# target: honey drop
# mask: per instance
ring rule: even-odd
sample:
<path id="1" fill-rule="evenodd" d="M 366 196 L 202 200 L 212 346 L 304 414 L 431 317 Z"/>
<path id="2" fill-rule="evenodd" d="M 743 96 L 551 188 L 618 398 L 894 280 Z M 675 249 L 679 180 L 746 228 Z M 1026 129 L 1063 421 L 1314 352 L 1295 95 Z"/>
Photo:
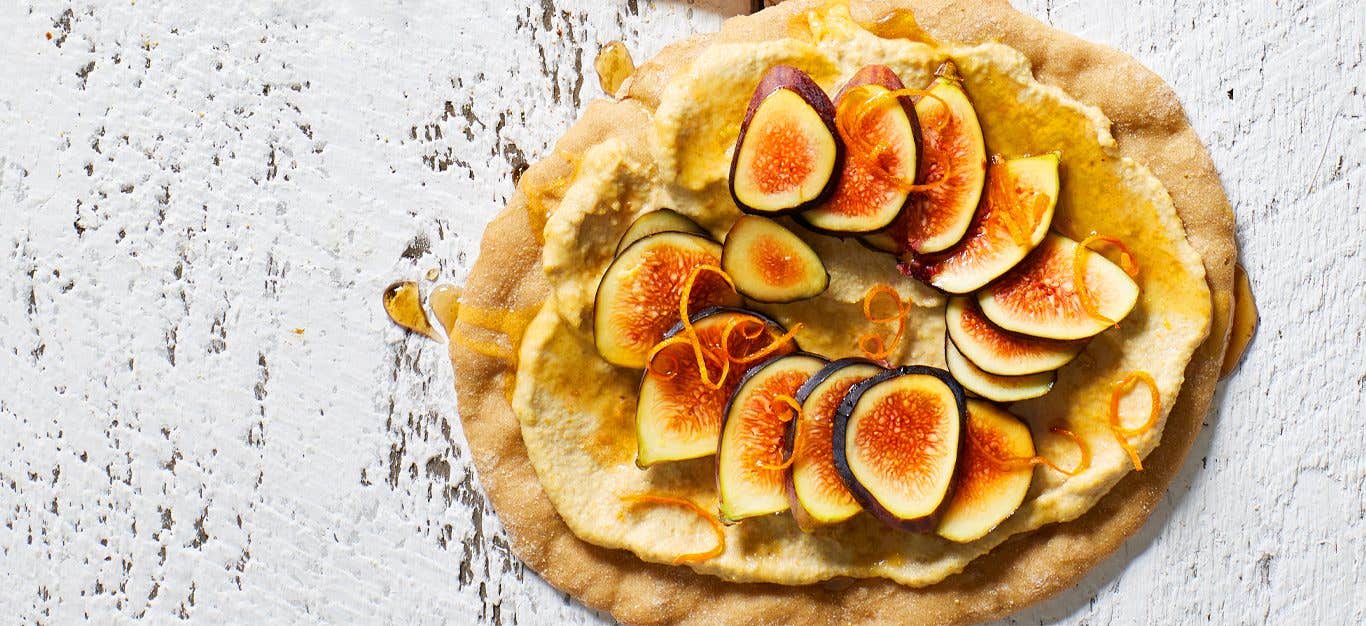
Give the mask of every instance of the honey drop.
<path id="1" fill-rule="evenodd" d="M 460 297 L 462 292 L 460 288 L 450 284 L 443 283 L 434 288 L 428 298 L 428 306 L 449 337 L 452 333 L 460 308 Z"/>
<path id="2" fill-rule="evenodd" d="M 907 9 L 894 9 L 870 23 L 860 24 L 863 28 L 878 37 L 885 39 L 902 39 L 934 45 L 938 44 L 937 40 L 921 28 L 915 18 L 913 12 Z"/>
<path id="3" fill-rule="evenodd" d="M 613 41 L 601 48 L 595 59 L 594 64 L 602 90 L 609 95 L 614 95 L 627 78 L 635 72 L 635 66 L 629 51 L 621 41 Z"/>
<path id="4" fill-rule="evenodd" d="M 420 288 L 415 281 L 400 281 L 390 285 L 383 291 L 382 300 L 385 311 L 394 323 L 412 332 L 418 333 L 433 339 L 440 340 L 434 328 L 429 321 L 422 303 Z"/>
<path id="5" fill-rule="evenodd" d="M 1229 376 L 1237 367 L 1242 360 L 1248 346 L 1255 334 L 1259 323 L 1259 315 L 1248 277 L 1242 265 L 1238 264 L 1235 269 L 1235 279 L 1233 309 L 1231 324 L 1231 332 L 1219 375 L 1221 380 Z"/>

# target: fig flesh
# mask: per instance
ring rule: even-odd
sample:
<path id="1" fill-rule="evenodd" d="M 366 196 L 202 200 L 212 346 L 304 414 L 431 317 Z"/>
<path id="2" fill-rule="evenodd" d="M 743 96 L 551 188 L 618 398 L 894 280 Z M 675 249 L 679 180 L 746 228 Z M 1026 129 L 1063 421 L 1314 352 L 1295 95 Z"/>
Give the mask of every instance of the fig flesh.
<path id="1" fill-rule="evenodd" d="M 1085 289 L 1091 294 L 1103 319 L 1090 314 L 1083 304 L 1074 280 L 1074 260 L 1079 243 L 1070 238 L 1054 233 L 1049 235 L 1023 262 L 977 294 L 979 305 L 984 315 L 998 326 L 1010 331 L 1038 337 L 1062 340 L 1084 339 L 1100 333 L 1128 315 L 1137 303 L 1139 286 L 1117 265 L 1098 253 L 1088 250 L 1083 251 Z"/>
<path id="2" fill-rule="evenodd" d="M 963 237 L 978 205 L 985 181 L 986 155 L 983 135 L 976 113 L 957 76 L 956 68 L 947 61 L 928 90 L 931 95 L 919 98 L 915 106 L 922 134 L 922 184 L 935 185 L 927 190 L 913 192 L 895 226 L 902 249 L 924 254 L 942 251 L 954 245 Z"/>
<path id="3" fill-rule="evenodd" d="M 702 383 L 693 348 L 685 343 L 665 348 L 655 355 L 640 384 L 636 410 L 637 466 L 647 467 L 660 462 L 697 458 L 715 454 L 726 403 L 743 375 L 742 367 L 733 366 L 719 387 Z M 767 346 L 785 331 L 779 324 L 759 313 L 736 308 L 715 307 L 693 314 L 691 319 L 701 345 L 713 354 L 720 354 L 721 335 L 729 323 L 765 324 L 765 333 L 751 338 L 739 332 L 731 335 L 729 347 L 735 356 L 742 356 Z M 722 370 L 715 362 L 709 362 L 709 377 L 715 382 Z M 796 343 L 788 342 L 775 352 L 777 356 L 796 350 Z M 681 323 L 669 332 L 668 337 L 676 336 L 683 331 Z"/>
<path id="4" fill-rule="evenodd" d="M 835 180 L 844 160 L 844 148 L 836 132 L 833 104 L 823 90 L 807 74 L 793 67 L 779 65 L 770 68 L 761 79 L 753 95 L 740 130 L 731 165 L 729 181 L 732 198 L 741 210 L 752 213 L 770 215 L 804 210 L 822 201 L 833 191 Z"/>
<path id="5" fill-rule="evenodd" d="M 985 536 L 1016 511 L 1023 502 L 1033 478 L 1033 466 L 1028 460 L 1036 454 L 1029 427 L 1015 416 L 991 403 L 980 400 L 967 400 L 967 439 L 961 458 L 957 485 L 937 528 L 937 534 L 952 541 L 966 543 Z"/>
<path id="6" fill-rule="evenodd" d="M 1059 192 L 1058 155 L 1052 153 L 994 163 L 988 168 L 986 191 L 962 240 L 945 251 L 931 254 L 906 253 L 902 268 L 911 275 L 948 293 L 967 293 L 980 288 L 1005 273 L 1025 258 L 1045 237 L 1051 224 Z"/>
<path id="7" fill-rule="evenodd" d="M 710 238 L 710 233 L 691 219 L 671 209 L 661 208 L 641 215 L 632 222 L 620 240 L 615 252 L 617 254 L 636 241 L 647 236 L 663 232 L 684 232 Z"/>
<path id="8" fill-rule="evenodd" d="M 819 256 L 808 244 L 786 228 L 774 221 L 766 218 L 746 215 L 739 218 L 727 233 L 722 251 L 721 266 L 732 279 L 740 293 L 755 301 L 773 303 L 786 303 L 813 297 L 825 291 L 829 283 L 829 275 Z"/>
<path id="9" fill-rule="evenodd" d="M 815 231 L 833 235 L 867 233 L 884 229 L 896 219 L 908 197 L 908 191 L 897 181 L 915 181 L 919 167 L 920 131 L 914 105 L 909 97 L 900 95 L 888 101 L 884 94 L 905 88 L 894 70 L 882 65 L 871 65 L 860 69 L 841 90 L 836 101 L 836 126 L 845 147 L 845 160 L 831 197 L 814 208 L 797 215 L 796 220 Z"/>
<path id="10" fill-rule="evenodd" d="M 594 303 L 594 342 L 599 353 L 607 362 L 623 367 L 644 368 L 647 354 L 679 320 L 679 301 L 684 284 L 693 268 L 702 265 L 716 265 L 720 263 L 721 246 L 712 240 L 697 235 L 675 232 L 663 232 L 645 237 L 628 246 L 610 264 L 599 284 Z M 716 273 L 704 272 L 698 276 L 691 292 L 689 310 L 693 311 L 714 305 L 739 305 L 740 297 Z"/>
<path id="11" fill-rule="evenodd" d="M 788 494 L 793 516 L 804 530 L 811 530 L 818 526 L 839 523 L 852 517 L 862 509 L 844 483 L 835 467 L 832 446 L 834 416 L 839 405 L 852 386 L 884 371 L 880 365 L 861 358 L 845 358 L 830 363 L 815 374 L 799 389 L 796 398 L 802 409 L 789 438 L 792 442 L 794 458 L 788 481 Z"/>
<path id="12" fill-rule="evenodd" d="M 975 298 L 968 296 L 957 296 L 949 299 L 946 309 L 945 322 L 949 338 L 962 355 L 985 372 L 1006 376 L 1019 376 L 1056 370 L 1074 359 L 1085 347 L 1085 341 L 1062 341 L 1045 339 L 1018 334 L 999 328 L 982 314 Z"/>
<path id="13" fill-rule="evenodd" d="M 720 514 L 723 519 L 733 521 L 785 511 L 789 506 L 785 487 L 787 470 L 785 465 L 786 433 L 796 410 L 782 398 L 793 398 L 801 386 L 827 363 L 822 357 L 804 353 L 792 353 L 751 368 L 735 389 L 726 408 L 717 457 L 717 476 Z"/>
<path id="14" fill-rule="evenodd" d="M 918 532 L 931 532 L 952 492 L 963 435 L 966 412 L 964 391 L 945 370 L 921 366 L 905 366 L 876 375 L 852 386 L 837 411 L 833 427 L 832 444 L 835 466 L 843 481 L 863 508 L 891 527 Z"/>
<path id="15" fill-rule="evenodd" d="M 1000 376 L 984 371 L 963 356 L 950 339 L 945 340 L 945 359 L 949 371 L 965 390 L 983 398 L 999 402 L 1013 402 L 1042 396 L 1051 389 L 1056 379 L 1056 372 L 1052 371 L 1020 376 Z"/>

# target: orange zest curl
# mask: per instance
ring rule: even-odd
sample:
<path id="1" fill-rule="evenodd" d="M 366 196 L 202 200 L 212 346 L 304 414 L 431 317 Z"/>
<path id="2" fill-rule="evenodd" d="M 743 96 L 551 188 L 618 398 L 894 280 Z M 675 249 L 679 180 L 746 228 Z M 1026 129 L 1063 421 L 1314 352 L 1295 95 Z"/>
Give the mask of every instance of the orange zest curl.
<path id="1" fill-rule="evenodd" d="M 1119 248 L 1121 253 L 1119 266 L 1131 277 L 1136 277 L 1139 271 L 1139 267 L 1128 247 L 1116 236 L 1094 234 L 1082 240 L 1074 250 L 1073 265 L 1073 278 L 1076 292 L 1084 310 L 1093 317 L 1112 325 L 1118 323 L 1102 314 L 1085 281 L 1086 252 L 1092 249 L 1092 245 L 1098 242 L 1108 243 Z"/>
<path id="2" fill-rule="evenodd" d="M 897 186 L 902 192 L 923 192 L 942 186 L 953 176 L 952 163 L 948 159 L 944 163 L 944 170 L 938 179 L 927 183 L 917 183 L 913 180 L 904 179 L 884 167 L 885 156 L 893 148 L 885 142 L 869 142 L 866 138 L 873 134 L 864 132 L 868 117 L 890 102 L 906 96 L 927 97 L 937 100 L 948 108 L 948 103 L 941 97 L 928 90 L 905 88 L 886 91 L 865 98 L 848 109 L 849 115 L 836 115 L 836 125 L 842 137 L 861 153 L 868 154 L 870 162 L 876 166 L 870 169 L 874 175 Z M 853 88 L 862 96 L 872 90 L 863 86 Z M 942 122 L 941 130 L 949 124 L 947 115 Z"/>
<path id="3" fill-rule="evenodd" d="M 693 287 L 698 276 L 706 270 L 719 276 L 734 290 L 735 284 L 729 275 L 719 267 L 714 265 L 705 264 L 693 267 L 684 283 L 680 293 L 679 308 L 679 313 L 687 341 L 692 345 L 701 381 L 704 386 L 713 389 L 721 388 L 729 372 L 729 359 L 725 359 L 721 375 L 714 381 L 709 377 L 706 362 L 706 355 L 690 318 L 688 308 Z"/>
<path id="4" fill-rule="evenodd" d="M 791 466 L 802 449 L 803 442 L 802 430 L 799 425 L 795 432 L 792 451 L 785 461 L 777 465 L 773 465 L 760 461 L 756 464 L 762 469 L 776 471 L 785 470 Z M 792 413 L 783 418 L 783 422 L 797 421 L 799 424 L 802 413 L 801 405 L 793 397 L 783 394 L 777 394 L 773 397 L 774 401 L 788 405 L 792 409 Z"/>
<path id="5" fill-rule="evenodd" d="M 1002 470 L 1011 471 L 1023 469 L 1039 465 L 1043 465 L 1053 470 L 1070 477 L 1076 476 L 1088 469 L 1091 463 L 1091 454 L 1089 446 L 1079 437 L 1071 431 L 1061 427 L 1057 426 L 1050 428 L 1050 432 L 1068 437 L 1077 445 L 1080 457 L 1075 467 L 1068 471 L 1042 455 L 1037 455 L 1030 457 L 1017 457 L 1001 458 L 994 455 L 992 450 L 969 439 L 974 449 L 983 454 L 991 464 Z"/>
<path id="6" fill-rule="evenodd" d="M 865 333 L 858 338 L 858 347 L 869 358 L 875 360 L 884 360 L 890 355 L 895 346 L 899 344 L 904 334 L 907 317 L 911 308 L 909 302 L 903 302 L 898 292 L 887 283 L 878 283 L 869 288 L 863 299 L 863 312 L 865 319 L 874 324 L 896 324 L 896 329 L 890 341 L 875 333 Z M 880 294 L 886 294 L 895 304 L 896 313 L 890 317 L 882 317 L 875 314 L 872 309 L 875 301 Z"/>
<path id="7" fill-rule="evenodd" d="M 706 561 L 722 554 L 725 549 L 725 537 L 724 528 L 719 519 L 692 501 L 687 499 L 641 493 L 621 496 L 621 500 L 632 506 L 647 504 L 679 506 L 690 510 L 694 512 L 709 524 L 717 539 L 716 546 L 707 551 L 681 554 L 672 560 L 672 564 L 677 565 L 687 563 L 694 563 Z"/>
<path id="8" fill-rule="evenodd" d="M 1130 458 L 1136 471 L 1143 471 L 1141 460 L 1133 446 L 1128 442 L 1128 438 L 1145 434 L 1155 427 L 1160 418 L 1161 408 L 1160 392 L 1153 377 L 1148 373 L 1142 370 L 1133 372 L 1114 383 L 1109 404 L 1109 425 L 1118 443 Z M 1136 387 L 1140 381 L 1148 388 L 1151 400 L 1148 419 L 1138 428 L 1126 428 L 1121 425 L 1119 411 L 1120 402 L 1127 393 Z"/>
<path id="9" fill-rule="evenodd" d="M 794 339 L 796 334 L 805 326 L 799 322 L 793 325 L 791 329 L 784 334 L 774 339 L 765 347 L 757 351 L 741 357 L 736 357 L 730 353 L 729 348 L 723 341 L 729 361 L 739 364 L 746 364 L 753 363 L 766 358 L 774 353 L 785 344 Z"/>

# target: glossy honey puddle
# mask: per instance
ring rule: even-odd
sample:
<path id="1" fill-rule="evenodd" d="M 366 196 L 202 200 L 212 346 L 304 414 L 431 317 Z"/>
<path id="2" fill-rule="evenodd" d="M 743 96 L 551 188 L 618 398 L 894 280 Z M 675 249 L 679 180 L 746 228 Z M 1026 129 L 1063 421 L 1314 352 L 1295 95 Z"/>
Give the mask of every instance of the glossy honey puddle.
<path id="1" fill-rule="evenodd" d="M 1220 380 L 1226 378 L 1236 369 L 1243 359 L 1247 349 L 1256 332 L 1259 322 L 1259 314 L 1247 275 L 1242 265 L 1237 264 L 1235 271 L 1234 300 L 1231 323 L 1231 331 L 1220 372 Z"/>
<path id="2" fill-rule="evenodd" d="M 594 60 L 594 65 L 602 90 L 609 95 L 615 94 L 624 82 L 628 78 L 635 72 L 635 66 L 629 51 L 622 41 L 613 41 L 602 47 Z"/>

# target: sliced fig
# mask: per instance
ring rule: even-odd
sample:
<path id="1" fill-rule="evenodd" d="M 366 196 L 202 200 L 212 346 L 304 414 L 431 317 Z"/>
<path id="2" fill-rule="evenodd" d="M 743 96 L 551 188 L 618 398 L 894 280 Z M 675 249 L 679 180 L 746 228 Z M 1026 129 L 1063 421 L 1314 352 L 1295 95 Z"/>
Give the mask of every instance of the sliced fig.
<path id="1" fill-rule="evenodd" d="M 743 366 L 733 365 L 719 387 L 703 384 L 691 344 L 681 343 L 663 349 L 655 355 L 642 379 L 636 408 L 637 466 L 647 467 L 656 463 L 704 457 L 715 453 L 726 403 L 743 375 Z M 767 346 L 785 332 L 778 323 L 756 312 L 726 307 L 713 307 L 692 315 L 691 319 L 700 344 L 713 354 L 720 354 L 721 336 L 728 324 L 749 324 L 743 331 L 764 324 L 764 334 L 736 332 L 730 337 L 729 347 L 735 356 L 752 353 Z M 715 362 L 709 362 L 709 380 L 715 382 L 723 371 Z M 775 357 L 797 350 L 796 343 L 789 341 L 775 351 Z M 681 323 L 666 334 L 668 339 L 684 332 Z"/>
<path id="2" fill-rule="evenodd" d="M 1014 159 L 993 163 L 987 171 L 987 188 L 963 239 L 948 249 L 934 254 L 906 253 L 902 268 L 911 275 L 948 293 L 967 293 L 982 287 L 1006 272 L 1023 260 L 1045 237 L 1052 222 L 1059 189 L 1058 154 L 1050 154 Z"/>
<path id="3" fill-rule="evenodd" d="M 895 238 L 887 231 L 872 233 L 860 236 L 858 239 L 861 244 L 870 249 L 879 252 L 884 252 L 890 254 L 898 254 L 901 248 Z"/>
<path id="4" fill-rule="evenodd" d="M 829 283 L 829 275 L 819 256 L 808 244 L 786 228 L 771 219 L 755 216 L 741 216 L 732 226 L 725 238 L 721 261 L 722 267 L 735 283 L 737 289 L 752 300 L 771 303 L 790 302 L 814 297 L 825 291 Z"/>
<path id="5" fill-rule="evenodd" d="M 1083 339 L 1100 333 L 1128 315 L 1137 303 L 1138 285 L 1117 265 L 1100 254 L 1087 249 L 1081 252 L 1085 270 L 1085 288 L 1091 295 L 1103 319 L 1090 314 L 1083 304 L 1074 280 L 1074 261 L 1079 243 L 1053 232 L 1023 262 L 976 295 L 983 314 L 998 326 L 1010 331 L 1038 337 L 1063 340 Z"/>
<path id="6" fill-rule="evenodd" d="M 963 390 L 945 370 L 921 366 L 903 366 L 874 376 L 851 387 L 836 413 L 832 438 L 835 467 L 859 504 L 891 527 L 926 533 L 936 527 L 937 519 L 952 493 L 956 464 L 962 443 L 966 410 Z"/>
<path id="7" fill-rule="evenodd" d="M 738 207 L 747 212 L 768 215 L 786 213 L 806 209 L 825 199 L 833 191 L 836 175 L 842 168 L 844 148 L 836 133 L 834 107 L 828 96 L 807 74 L 792 66 L 778 65 L 771 68 L 761 79 L 753 95 L 740 130 L 732 161 L 729 180 L 731 195 Z"/>
<path id="8" fill-rule="evenodd" d="M 956 244 L 965 234 L 980 199 L 985 181 L 986 153 L 982 131 L 975 111 L 959 80 L 956 67 L 947 61 L 928 90 L 931 95 L 919 98 L 915 106 L 922 134 L 921 179 L 924 184 L 936 184 L 931 189 L 912 193 L 895 228 L 901 236 L 902 248 L 922 254 L 942 251 Z"/>
<path id="9" fill-rule="evenodd" d="M 793 353 L 768 361 L 749 370 L 733 393 L 726 408 L 717 457 L 717 475 L 720 513 L 723 519 L 733 521 L 785 511 L 789 506 L 785 486 L 787 470 L 785 464 L 786 432 L 796 410 L 784 398 L 791 399 L 808 379 L 827 363 L 824 358 L 805 353 Z"/>
<path id="10" fill-rule="evenodd" d="M 1020 419 L 994 404 L 980 400 L 967 400 L 967 439 L 960 462 L 958 483 L 935 532 L 942 537 L 960 543 L 970 542 L 985 536 L 1016 511 L 1023 502 L 1033 478 L 1033 466 L 1027 460 L 1034 456 L 1035 450 L 1030 429 Z"/>
<path id="11" fill-rule="evenodd" d="M 682 287 L 691 271 L 699 265 L 719 265 L 722 246 L 702 236 L 676 232 L 662 232 L 641 239 L 624 249 L 609 266 L 599 284 L 595 300 L 594 340 L 599 354 L 613 365 L 635 368 L 644 367 L 647 354 L 664 336 L 667 330 L 680 321 L 678 311 Z M 739 305 L 740 297 L 716 273 L 704 272 L 698 276 L 691 292 L 689 310 L 697 310 L 713 305 Z"/>
<path id="12" fill-rule="evenodd" d="M 1074 359 L 1085 348 L 1085 341 L 1059 341 L 1028 336 L 1004 330 L 992 323 L 982 314 L 975 298 L 967 296 L 949 298 L 945 318 L 948 337 L 963 356 L 984 371 L 993 374 L 1007 376 L 1020 376 L 1056 370 Z"/>
<path id="13" fill-rule="evenodd" d="M 694 234 L 710 238 L 710 233 L 691 219 L 671 209 L 661 208 L 641 215 L 632 222 L 620 240 L 615 252 L 618 254 L 631 244 L 644 237 L 662 232 L 681 232 Z"/>
<path id="14" fill-rule="evenodd" d="M 999 402 L 1013 402 L 1042 396 L 1051 389 L 1056 379 L 1056 372 L 1052 371 L 1020 376 L 1002 376 L 985 372 L 962 355 L 951 340 L 945 339 L 945 357 L 948 370 L 964 389 L 980 397 Z"/>
<path id="15" fill-rule="evenodd" d="M 796 399 L 801 405 L 802 410 L 790 433 L 794 458 L 787 485 L 792 514 L 804 530 L 847 520 L 863 509 L 848 490 L 835 467 L 832 447 L 833 423 L 838 407 L 852 386 L 882 372 L 884 368 L 869 360 L 858 358 L 845 358 L 830 363 L 812 376 L 797 392 Z"/>
<path id="16" fill-rule="evenodd" d="M 915 181 L 919 167 L 920 131 L 914 105 L 909 97 L 899 96 L 883 105 L 884 95 L 905 87 L 894 71 L 883 65 L 871 65 L 860 69 L 842 89 L 836 100 L 836 126 L 846 150 L 843 167 L 831 196 L 821 204 L 796 216 L 797 220 L 810 229 L 829 234 L 868 233 L 886 228 L 897 218 L 909 194 L 900 181 Z"/>

